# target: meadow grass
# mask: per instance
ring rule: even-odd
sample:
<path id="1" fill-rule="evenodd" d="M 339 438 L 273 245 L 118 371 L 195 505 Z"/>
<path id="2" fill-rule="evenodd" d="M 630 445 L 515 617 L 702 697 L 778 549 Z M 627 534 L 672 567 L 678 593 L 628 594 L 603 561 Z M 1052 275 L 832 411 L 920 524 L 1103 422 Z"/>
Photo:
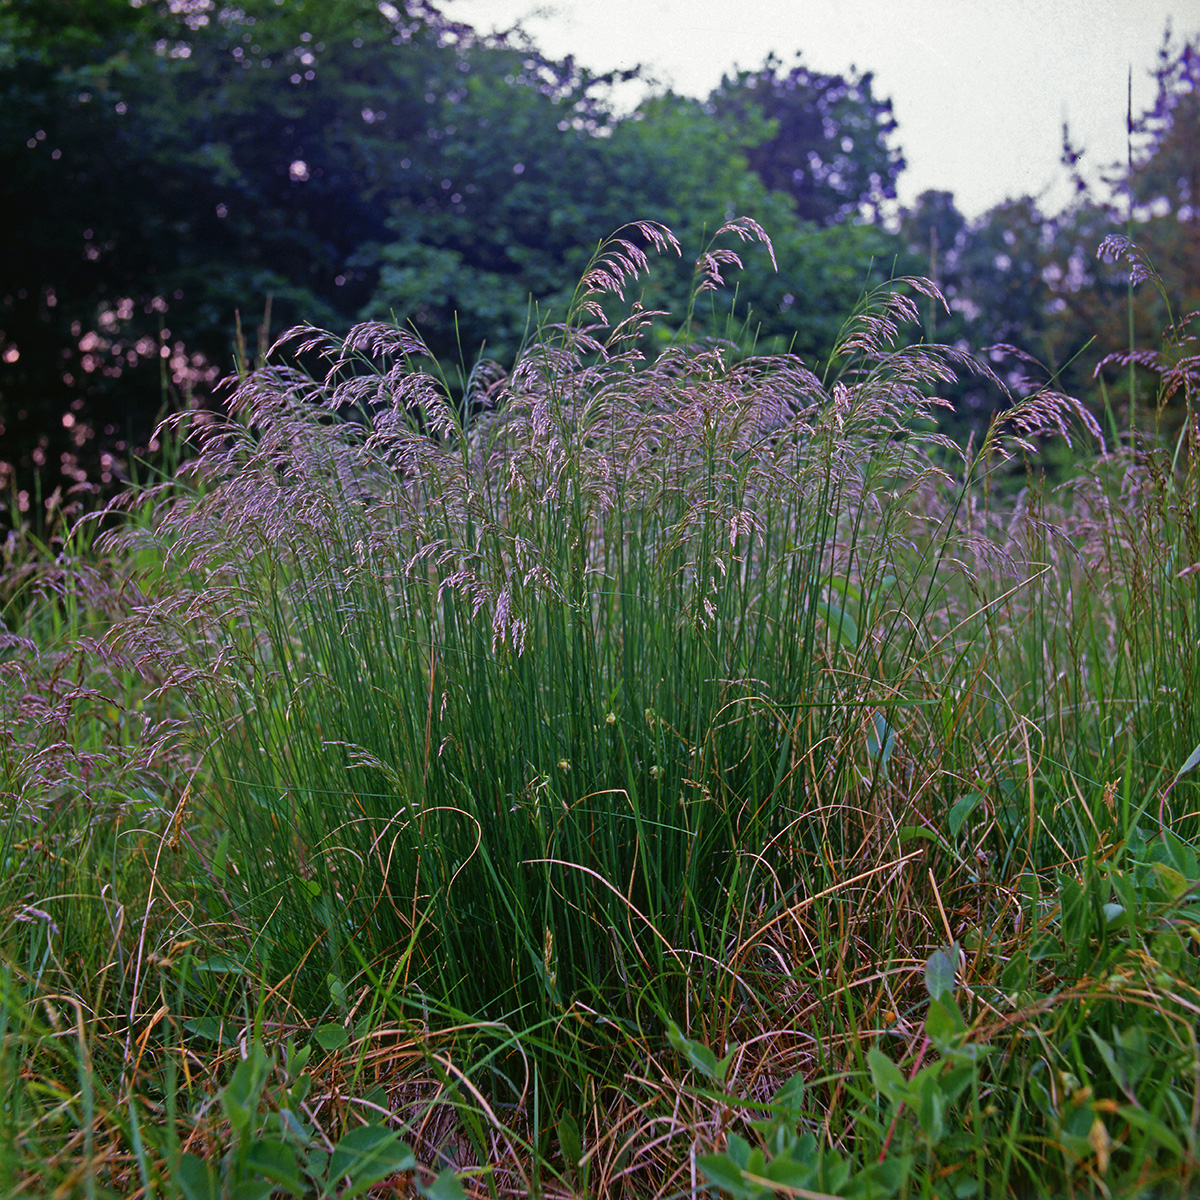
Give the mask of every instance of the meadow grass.
<path id="1" fill-rule="evenodd" d="M 938 435 L 939 391 L 961 371 L 987 371 L 959 350 L 907 341 L 932 286 L 910 279 L 864 299 L 827 364 L 741 354 L 726 341 L 688 336 L 647 358 L 653 314 L 623 303 L 654 251 L 677 250 L 668 231 L 645 223 L 601 246 L 565 324 L 542 327 L 509 372 L 485 362 L 450 390 L 415 333 L 374 322 L 341 337 L 299 329 L 233 388 L 227 415 L 192 418 L 192 456 L 167 485 L 139 493 L 115 535 L 77 532 L 48 557 L 10 543 L 0 680 L 5 696 L 0 788 L 6 796 L 0 1167 L 19 1194 L 176 1196 L 357 1194 L 675 1196 L 721 1187 L 726 1195 L 1166 1195 L 1191 1187 L 1200 1118 L 1196 784 L 1200 499 L 1190 417 L 1179 447 L 1109 444 L 1083 406 L 1048 389 L 1016 393 L 977 448 Z M 739 263 L 730 241 L 770 243 L 752 221 L 730 223 L 697 263 L 697 298 Z M 1061 488 L 1038 478 L 1037 449 L 1050 437 L 1072 443 L 1079 467 Z"/>

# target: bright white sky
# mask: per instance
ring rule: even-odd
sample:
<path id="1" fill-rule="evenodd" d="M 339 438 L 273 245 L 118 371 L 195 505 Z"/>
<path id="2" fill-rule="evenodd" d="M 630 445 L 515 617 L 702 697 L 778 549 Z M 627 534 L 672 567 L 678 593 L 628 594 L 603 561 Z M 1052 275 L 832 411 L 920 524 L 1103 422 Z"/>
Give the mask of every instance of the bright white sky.
<path id="1" fill-rule="evenodd" d="M 1068 197 L 1059 163 L 1064 117 L 1094 170 L 1126 157 L 1125 125 L 1128 73 L 1132 66 L 1134 115 L 1151 105 L 1155 90 L 1150 76 L 1168 18 L 1178 41 L 1200 32 L 1200 0 L 444 0 L 444 12 L 485 32 L 520 21 L 542 51 L 558 59 L 569 54 L 597 72 L 643 64 L 658 79 L 684 94 L 705 96 L 732 67 L 756 68 L 773 49 L 789 68 L 798 49 L 808 67 L 830 73 L 873 71 L 875 95 L 892 99 L 907 167 L 899 179 L 900 200 L 908 204 L 927 187 L 952 191 L 962 212 L 973 217 L 1009 196 L 1033 194 L 1052 212 Z"/>

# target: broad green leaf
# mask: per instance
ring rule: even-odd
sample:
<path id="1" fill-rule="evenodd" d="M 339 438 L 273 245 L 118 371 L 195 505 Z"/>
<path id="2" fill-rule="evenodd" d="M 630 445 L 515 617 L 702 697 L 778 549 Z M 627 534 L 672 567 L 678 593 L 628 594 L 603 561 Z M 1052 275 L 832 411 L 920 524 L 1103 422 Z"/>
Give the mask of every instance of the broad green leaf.
<path id="1" fill-rule="evenodd" d="M 313 1036 L 322 1049 L 330 1052 L 339 1051 L 345 1048 L 349 1042 L 349 1034 L 343 1025 L 335 1022 L 323 1023 L 316 1029 Z"/>
<path id="2" fill-rule="evenodd" d="M 330 971 L 325 978 L 330 997 L 337 1010 L 344 1015 L 348 1013 L 348 1008 L 345 984 L 340 977 Z"/>
<path id="3" fill-rule="evenodd" d="M 924 980 L 926 991 L 931 998 L 939 999 L 945 994 L 953 994 L 959 958 L 959 946 L 953 942 L 948 949 L 938 949 L 930 956 L 925 965 Z"/>
<path id="4" fill-rule="evenodd" d="M 246 975 L 250 973 L 245 960 L 224 954 L 217 953 L 211 955 L 205 959 L 193 961 L 193 969 L 199 972 L 205 972 L 227 974 Z"/>
<path id="5" fill-rule="evenodd" d="M 1141 898 L 1141 890 L 1130 873 L 1122 870 L 1112 870 L 1109 877 L 1117 897 L 1117 902 L 1126 912 L 1127 920 L 1139 913 Z"/>
<path id="6" fill-rule="evenodd" d="M 330 1152 L 324 1149 L 319 1145 L 310 1142 L 306 1162 L 306 1172 L 311 1178 L 322 1180 L 327 1179 L 329 1171 L 330 1157 Z M 322 1188 L 322 1197 L 327 1193 Z"/>
<path id="7" fill-rule="evenodd" d="M 1143 1108 L 1129 1105 L 1120 1108 L 1120 1116 L 1131 1125 L 1145 1132 L 1155 1139 L 1181 1162 L 1185 1156 L 1184 1147 L 1176 1135 L 1163 1123 Z"/>
<path id="8" fill-rule="evenodd" d="M 770 1158 L 784 1157 L 803 1162 L 808 1161 L 816 1153 L 816 1143 L 809 1134 L 799 1138 L 795 1125 L 784 1120 L 777 1123 L 764 1122 L 766 1129 L 761 1128 L 758 1123 L 751 1122 L 751 1127 L 764 1134 L 766 1152 Z"/>
<path id="9" fill-rule="evenodd" d="M 767 1170 L 767 1159 L 763 1150 L 755 1146 L 750 1152 L 745 1168 L 746 1173 L 760 1178 L 764 1177 Z"/>
<path id="10" fill-rule="evenodd" d="M 215 1168 L 212 1164 L 187 1152 L 182 1156 L 178 1169 L 175 1173 L 175 1179 L 186 1200 L 218 1200 L 221 1192 Z"/>
<path id="11" fill-rule="evenodd" d="M 1136 1023 L 1116 1032 L 1114 1049 L 1119 1062 L 1129 1081 L 1131 1089 L 1135 1089 L 1140 1080 L 1159 1066 L 1159 1061 L 1156 1057 L 1147 1030 Z"/>
<path id="12" fill-rule="evenodd" d="M 991 1045 L 986 1043 L 967 1042 L 964 1044 L 955 1046 L 948 1052 L 954 1060 L 975 1063 L 988 1056 L 992 1051 Z"/>
<path id="13" fill-rule="evenodd" d="M 836 1149 L 830 1149 L 825 1152 L 822 1162 L 821 1190 L 834 1195 L 840 1195 L 849 1179 L 853 1166 L 851 1159 L 842 1157 Z"/>
<path id="14" fill-rule="evenodd" d="M 805 1087 L 802 1075 L 798 1073 L 780 1087 L 772 1099 L 772 1104 L 787 1108 L 790 1113 L 798 1114 L 802 1111 Z"/>
<path id="15" fill-rule="evenodd" d="M 1057 1117 L 1057 1108 L 1054 1102 L 1052 1094 L 1036 1075 L 1029 1075 L 1027 1083 L 1028 1089 L 1036 1107 L 1042 1114 L 1048 1122 L 1053 1123 Z"/>
<path id="16" fill-rule="evenodd" d="M 913 1157 L 909 1155 L 890 1155 L 884 1161 L 876 1164 L 869 1171 L 871 1179 L 882 1188 L 887 1195 L 892 1195 L 901 1190 L 908 1180 L 913 1164 Z"/>
<path id="17" fill-rule="evenodd" d="M 291 1109 L 280 1109 L 279 1116 L 281 1129 L 294 1138 L 302 1145 L 307 1145 L 312 1137 L 312 1132 L 308 1125 Z M 309 1081 L 307 1075 L 301 1082 Z M 301 1101 L 295 1101 L 298 1105 Z"/>
<path id="18" fill-rule="evenodd" d="M 1088 1032 L 1092 1041 L 1113 1078 L 1121 1090 L 1128 1096 L 1132 1097 L 1128 1080 L 1123 1069 L 1117 1061 L 1111 1046 L 1094 1031 L 1090 1026 Z"/>
<path id="19" fill-rule="evenodd" d="M 696 1157 L 697 1165 L 710 1182 L 736 1197 L 749 1197 L 757 1191 L 748 1187 L 741 1171 L 726 1154 L 709 1154 Z"/>
<path id="20" fill-rule="evenodd" d="M 1182 873 L 1191 878 L 1195 878 L 1200 872 L 1200 861 L 1194 848 L 1170 829 L 1164 829 L 1161 835 L 1163 844 L 1170 854 L 1172 862 Z"/>
<path id="21" fill-rule="evenodd" d="M 926 1070 L 921 1072 L 915 1082 L 919 1098 L 917 1108 L 918 1122 L 930 1141 L 935 1144 L 940 1142 L 945 1132 L 945 1119 L 946 1099 L 941 1089 L 940 1082 L 935 1067 L 933 1071 Z"/>
<path id="22" fill-rule="evenodd" d="M 411 1148 L 399 1139 L 395 1131 L 378 1124 L 372 1124 L 351 1130 L 340 1139 L 330 1156 L 329 1181 L 331 1185 L 345 1179 L 350 1186 L 338 1195 L 347 1198 L 361 1194 L 377 1183 L 393 1174 L 416 1169 L 417 1164 Z"/>
<path id="23" fill-rule="evenodd" d="M 763 1177 L 774 1183 L 792 1188 L 807 1189 L 814 1183 L 816 1171 L 816 1158 L 809 1161 L 799 1161 L 787 1158 L 775 1158 L 766 1165 Z"/>
<path id="24" fill-rule="evenodd" d="M 258 1042 L 252 1042 L 247 1057 L 239 1063 L 231 1079 L 221 1093 L 221 1104 L 228 1120 L 236 1132 L 241 1133 L 248 1127 L 257 1110 L 260 1093 L 273 1065 Z"/>
<path id="25" fill-rule="evenodd" d="M 1179 769 L 1176 775 L 1176 780 L 1200 764 L 1200 743 L 1193 750 Z"/>
<path id="26" fill-rule="evenodd" d="M 188 1032 L 201 1039 L 214 1042 L 220 1045 L 230 1047 L 236 1045 L 236 1040 L 227 1030 L 226 1023 L 219 1018 L 211 1015 L 193 1019 L 186 1019 L 181 1023 Z"/>
<path id="27" fill-rule="evenodd" d="M 848 579 L 841 579 L 831 576 L 824 581 L 844 598 L 857 602 L 861 594 L 859 588 Z"/>
<path id="28" fill-rule="evenodd" d="M 221 1103 L 227 1119 L 235 1133 L 242 1134 L 249 1126 L 254 1111 L 239 1099 L 237 1095 L 226 1091 L 221 1095 Z"/>
<path id="29" fill-rule="evenodd" d="M 940 1075 L 940 1088 L 948 1103 L 954 1103 L 978 1076 L 977 1066 L 971 1064 L 955 1068 Z"/>
<path id="30" fill-rule="evenodd" d="M 868 751 L 872 758 L 879 756 L 881 761 L 881 766 L 886 767 L 891 755 L 896 737 L 896 732 L 889 724 L 882 713 L 878 712 L 873 715 L 872 726 L 868 731 L 867 740 Z"/>
<path id="31" fill-rule="evenodd" d="M 900 844 L 904 845 L 915 839 L 926 840 L 943 847 L 945 844 L 937 832 L 924 826 L 905 825 L 898 828 L 897 835 Z"/>
<path id="32" fill-rule="evenodd" d="M 1158 861 L 1148 864 L 1155 873 L 1164 890 L 1172 900 L 1176 900 L 1186 893 L 1191 885 L 1185 876 L 1174 868 Z"/>
<path id="33" fill-rule="evenodd" d="M 687 1037 L 682 1033 L 674 1021 L 669 1021 L 667 1030 L 669 1042 L 674 1049 L 685 1057 L 689 1063 L 708 1078 L 718 1083 L 723 1083 L 729 1062 L 728 1057 L 719 1064 L 713 1051 L 703 1043 Z"/>
<path id="34" fill-rule="evenodd" d="M 1031 968 L 1028 956 L 1022 951 L 1017 951 L 1005 965 L 1001 973 L 1001 987 L 1007 991 L 1018 991 L 1028 986 L 1031 976 Z"/>
<path id="35" fill-rule="evenodd" d="M 564 1160 L 572 1166 L 577 1166 L 582 1154 L 582 1145 L 578 1124 L 570 1114 L 564 1113 L 559 1119 L 557 1126 L 559 1141 Z"/>
<path id="36" fill-rule="evenodd" d="M 290 1036 L 287 1041 L 285 1052 L 285 1058 L 289 1079 L 295 1079 L 301 1077 L 312 1050 L 311 1045 L 306 1045 L 297 1050 Z"/>
<path id="37" fill-rule="evenodd" d="M 814 605 L 817 611 L 824 619 L 831 630 L 837 637 L 840 643 L 850 649 L 857 649 L 859 637 L 856 623 L 850 615 L 837 605 L 823 601 L 816 601 Z"/>
<path id="38" fill-rule="evenodd" d="M 727 1153 L 731 1160 L 744 1170 L 747 1166 L 751 1157 L 751 1147 L 748 1141 L 738 1134 L 730 1132 L 727 1136 Z"/>
<path id="39" fill-rule="evenodd" d="M 221 834 L 211 860 L 209 869 L 218 882 L 224 884 L 226 880 L 227 859 L 230 841 L 230 832 L 227 830 Z"/>
<path id="40" fill-rule="evenodd" d="M 1058 940 L 1050 933 L 1035 940 L 1028 953 L 1029 960 L 1033 962 L 1039 962 L 1056 959 L 1061 959 L 1063 956 L 1062 947 Z"/>
<path id="41" fill-rule="evenodd" d="M 302 1196 L 307 1188 L 298 1165 L 296 1149 L 279 1140 L 260 1138 L 252 1143 L 247 1154 L 246 1163 L 249 1168 L 286 1189 L 293 1195 Z"/>
<path id="42" fill-rule="evenodd" d="M 447 1167 L 438 1174 L 432 1184 L 425 1185 L 418 1182 L 418 1193 L 427 1200 L 467 1200 L 467 1196 L 455 1172 L 452 1168 Z"/>
<path id="43" fill-rule="evenodd" d="M 726 1055 L 717 1063 L 718 1081 L 723 1083 L 727 1075 L 730 1066 L 740 1047 L 739 1043 L 732 1043 Z"/>
<path id="44" fill-rule="evenodd" d="M 254 1180 L 244 1180 L 235 1185 L 230 1192 L 230 1200 L 269 1200 L 276 1191 L 276 1185 L 270 1181 Z"/>
<path id="45" fill-rule="evenodd" d="M 940 999 L 931 1000 L 926 1020 L 926 1032 L 932 1042 L 944 1053 L 965 1031 L 965 1022 L 957 1006 L 950 995 L 944 992 Z"/>
<path id="46" fill-rule="evenodd" d="M 957 838 L 965 822 L 978 805 L 982 802 L 983 798 L 979 793 L 972 792 L 961 797 L 953 803 L 947 818 L 947 826 L 952 838 Z"/>
<path id="47" fill-rule="evenodd" d="M 899 1068 L 876 1047 L 872 1047 L 868 1053 L 868 1064 L 873 1083 L 879 1092 L 892 1103 L 899 1104 L 908 1098 L 908 1083 Z"/>

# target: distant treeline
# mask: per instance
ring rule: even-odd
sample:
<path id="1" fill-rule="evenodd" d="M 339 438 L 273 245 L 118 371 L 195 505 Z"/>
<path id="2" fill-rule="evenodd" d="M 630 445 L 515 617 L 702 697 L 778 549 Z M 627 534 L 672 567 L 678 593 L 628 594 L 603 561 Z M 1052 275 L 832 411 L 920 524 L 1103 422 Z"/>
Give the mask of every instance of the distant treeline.
<path id="1" fill-rule="evenodd" d="M 895 184 L 904 164 L 890 102 L 876 95 L 871 74 L 830 75 L 772 57 L 757 70 L 730 75 L 705 99 L 656 93 L 627 116 L 613 112 L 612 87 L 628 75 L 595 76 L 571 60 L 549 60 L 519 31 L 485 38 L 422 0 L 400 5 L 353 0 L 0 0 L 0 448 L 0 471 L 24 499 L 85 480 L 112 487 L 124 477 L 164 408 L 210 401 L 215 383 L 234 369 L 240 341 L 252 362 L 273 336 L 299 321 L 342 331 L 368 317 L 413 324 L 453 381 L 483 355 L 506 366 L 536 323 L 563 314 L 597 241 L 634 219 L 665 223 L 685 247 L 625 298 L 667 312 L 654 334 L 679 337 L 694 285 L 692 261 L 731 214 L 753 216 L 773 239 L 777 271 L 760 248 L 745 248 L 744 267 L 703 297 L 688 332 L 732 337 L 742 351 L 795 351 L 821 373 L 843 321 L 866 292 L 898 275 L 927 275 L 946 293 L 949 311 L 928 305 L 926 338 L 981 347 L 1004 343 L 1031 357 L 996 352 L 997 364 L 1092 396 L 1094 367 L 1102 357 L 1129 345 L 1128 265 L 1097 262 L 1096 246 L 1114 231 L 1132 235 L 1163 275 L 1173 311 L 1153 289 L 1135 293 L 1133 317 L 1138 345 L 1155 345 L 1163 325 L 1200 305 L 1200 41 L 1163 43 L 1156 106 L 1133 123 L 1133 167 L 1114 171 L 1105 197 L 1081 190 L 1068 212 L 1048 216 L 1031 197 L 1013 199 L 969 223 L 946 192 L 925 192 L 910 211 L 897 208 Z M 979 428 L 1000 397 L 981 380 L 966 380 L 954 393 L 959 433 Z M 1064 137 L 1064 171 L 1079 158 Z"/>

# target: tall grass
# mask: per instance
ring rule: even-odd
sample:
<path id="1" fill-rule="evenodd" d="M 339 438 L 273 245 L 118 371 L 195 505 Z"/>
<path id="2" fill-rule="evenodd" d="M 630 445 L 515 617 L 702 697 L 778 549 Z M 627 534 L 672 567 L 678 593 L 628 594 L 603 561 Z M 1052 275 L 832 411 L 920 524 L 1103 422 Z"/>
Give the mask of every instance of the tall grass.
<path id="1" fill-rule="evenodd" d="M 721 346 L 684 346 L 645 364 L 637 347 L 651 316 L 636 313 L 603 340 L 583 321 L 643 263 L 630 242 L 609 242 L 587 279 L 574 321 L 531 347 L 507 378 L 455 408 L 438 382 L 415 365 L 426 352 L 413 336 L 378 324 L 356 328 L 344 342 L 301 330 L 297 350 L 322 354 L 329 368 L 315 381 L 283 367 L 254 373 L 232 397 L 231 420 L 205 427 L 200 496 L 168 513 L 162 532 L 197 583 L 144 615 L 145 649 L 194 695 L 240 880 L 228 898 L 245 920 L 260 969 L 310 1006 L 359 974 L 403 958 L 406 993 L 491 1019 L 582 1026 L 698 1003 L 702 1012 L 735 981 L 720 965 L 764 887 L 778 904 L 822 880 L 821 851 L 845 860 L 874 846 L 902 816 L 879 811 L 899 726 L 926 700 L 932 646 L 988 611 L 951 613 L 948 588 L 968 552 L 954 506 L 914 518 L 914 497 L 953 486 L 929 455 L 952 449 L 942 438 L 909 432 L 933 413 L 927 385 L 947 379 L 949 352 L 897 346 L 897 326 L 915 311 L 898 288 L 848 327 L 838 381 L 829 386 L 792 359 L 727 363 Z"/>
<path id="2" fill-rule="evenodd" d="M 509 371 L 480 363 L 460 394 L 446 386 L 415 333 L 370 323 L 341 338 L 301 328 L 236 384 L 227 413 L 192 425 L 197 457 L 157 500 L 145 495 L 120 544 L 144 569 L 107 658 L 132 672 L 118 714 L 161 695 L 185 713 L 193 759 L 172 764 L 142 827 L 102 822 L 83 874 L 102 881 L 93 913 L 139 913 L 78 934 L 78 970 L 100 990 L 87 1013 L 116 1035 L 94 1125 L 127 1147 L 149 1191 L 199 1170 L 181 1149 L 217 1137 L 211 1088 L 263 1088 L 277 1067 L 281 1128 L 350 1128 L 367 1109 L 402 1124 L 424 1167 L 458 1172 L 479 1194 L 670 1195 L 718 1182 L 731 1194 L 989 1194 L 1185 1185 L 1197 1158 L 1196 788 L 1185 768 L 1200 737 L 1196 698 L 1200 500 L 1194 455 L 1104 449 L 1083 406 L 1050 390 L 1014 395 L 979 447 L 962 449 L 936 433 L 940 392 L 960 371 L 987 371 L 959 350 L 905 340 L 935 288 L 913 279 L 867 297 L 819 374 L 791 356 L 748 358 L 725 340 L 688 337 L 648 357 L 655 314 L 628 303 L 651 250 L 677 250 L 667 230 L 644 223 L 601 246 L 564 326 L 543 328 Z M 13 1039 L 38 1040 L 35 921 L 64 920 L 48 875 L 23 888 Z M 697 264 L 697 298 L 739 262 L 727 240 L 767 243 L 753 221 L 730 223 Z M 1056 494 L 1036 476 L 1037 449 L 1050 436 L 1074 440 L 1080 472 Z M 321 1101 L 297 1099 L 297 1044 L 314 1038 Z M 14 819 L 8 854 L 26 872 L 36 860 Z M 243 1117 L 224 1177 L 249 1162 Z M 293 1038 L 275 1064 L 257 1046 Z M 247 1107 L 222 1096 L 229 1123 Z M 36 676 L 26 657 L 9 677 Z"/>

